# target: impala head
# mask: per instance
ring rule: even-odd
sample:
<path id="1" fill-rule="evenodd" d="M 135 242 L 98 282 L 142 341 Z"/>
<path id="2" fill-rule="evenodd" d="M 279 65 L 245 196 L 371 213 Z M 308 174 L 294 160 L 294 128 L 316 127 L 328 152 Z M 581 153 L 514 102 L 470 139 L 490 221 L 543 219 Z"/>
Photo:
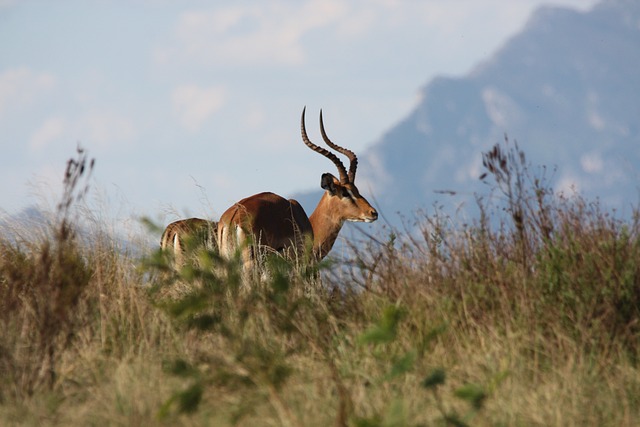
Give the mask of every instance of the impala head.
<path id="1" fill-rule="evenodd" d="M 358 161 L 355 153 L 332 142 L 327 136 L 323 125 L 322 110 L 320 113 L 320 128 L 323 139 L 328 146 L 338 152 L 346 156 L 350 162 L 348 171 L 338 157 L 328 150 L 313 144 L 309 139 L 306 132 L 305 121 L 306 106 L 303 110 L 301 120 L 301 132 L 303 141 L 308 147 L 332 161 L 338 169 L 339 175 L 339 179 L 330 173 L 324 173 L 321 178 L 321 186 L 327 193 L 327 195 L 335 206 L 339 207 L 338 211 L 342 220 L 361 222 L 374 222 L 378 217 L 378 213 L 363 196 L 361 196 L 354 182 L 355 178 Z"/>

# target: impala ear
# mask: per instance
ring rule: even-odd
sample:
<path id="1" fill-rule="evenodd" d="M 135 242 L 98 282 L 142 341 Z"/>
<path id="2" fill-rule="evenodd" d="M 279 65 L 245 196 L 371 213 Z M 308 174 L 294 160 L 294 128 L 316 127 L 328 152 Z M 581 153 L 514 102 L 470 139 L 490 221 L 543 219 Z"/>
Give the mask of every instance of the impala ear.
<path id="1" fill-rule="evenodd" d="M 339 183 L 339 181 L 336 177 L 329 173 L 324 173 L 321 178 L 321 188 L 330 192 L 330 194 L 335 195 L 337 189 L 335 185 Z"/>

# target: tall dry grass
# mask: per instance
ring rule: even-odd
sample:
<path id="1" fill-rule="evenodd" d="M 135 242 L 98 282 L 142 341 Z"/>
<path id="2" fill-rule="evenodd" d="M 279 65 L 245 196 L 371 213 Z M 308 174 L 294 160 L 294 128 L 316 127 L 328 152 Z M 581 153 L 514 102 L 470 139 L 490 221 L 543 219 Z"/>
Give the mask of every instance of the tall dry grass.
<path id="1" fill-rule="evenodd" d="M 0 255 L 0 425 L 278 425 L 290 426 L 501 425 L 636 425 L 640 415 L 639 329 L 640 305 L 638 218 L 620 219 L 591 201 L 553 194 L 542 169 L 532 168 L 516 145 L 506 141 L 483 156 L 489 194 L 477 200 L 481 211 L 476 220 L 464 222 L 439 212 L 418 217 L 411 231 L 397 230 L 378 236 L 363 236 L 349 259 L 317 266 L 289 262 L 275 256 L 265 256 L 266 274 L 243 275 L 240 259 L 225 260 L 205 246 L 190 245 L 188 262 L 176 271 L 168 253 L 150 252 L 141 260 L 100 229 L 89 240 L 73 229 L 74 204 L 85 191 L 84 180 L 91 166 L 82 152 L 72 163 L 68 189 L 47 235 L 2 240 Z"/>

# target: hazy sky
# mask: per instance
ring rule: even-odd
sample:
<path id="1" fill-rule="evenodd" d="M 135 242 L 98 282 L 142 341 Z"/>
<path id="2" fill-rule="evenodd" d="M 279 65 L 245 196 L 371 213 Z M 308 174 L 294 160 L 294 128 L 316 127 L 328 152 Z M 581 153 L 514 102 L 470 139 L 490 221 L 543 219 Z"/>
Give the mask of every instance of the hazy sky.
<path id="1" fill-rule="evenodd" d="M 0 210 L 12 213 L 44 200 L 57 201 L 66 160 L 74 155 L 78 143 L 97 159 L 92 195 L 110 217 L 144 215 L 169 220 L 189 214 L 214 219 L 237 199 L 268 189 L 287 197 L 298 191 L 318 188 L 321 172 L 334 172 L 332 163 L 303 146 L 298 132 L 302 107 L 307 105 L 307 128 L 312 140 L 319 140 L 318 113 L 322 107 L 327 131 L 333 140 L 360 153 L 406 115 L 414 105 L 421 88 L 435 75 L 464 75 L 522 28 L 533 10 L 543 4 L 589 9 L 595 0 L 308 0 L 182 1 L 164 0 L 40 1 L 0 0 L 0 181 Z M 367 195 L 376 190 L 360 188 Z"/>

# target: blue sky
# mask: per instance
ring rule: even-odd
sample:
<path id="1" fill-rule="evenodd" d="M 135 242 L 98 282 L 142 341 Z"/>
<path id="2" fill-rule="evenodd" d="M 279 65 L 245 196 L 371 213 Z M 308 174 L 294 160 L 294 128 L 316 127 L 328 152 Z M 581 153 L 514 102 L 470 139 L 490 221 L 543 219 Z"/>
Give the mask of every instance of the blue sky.
<path id="1" fill-rule="evenodd" d="M 216 218 L 234 201 L 265 189 L 285 196 L 318 187 L 321 173 L 334 170 L 331 163 L 304 147 L 298 134 L 301 108 L 307 105 L 307 129 L 313 141 L 319 139 L 317 116 L 322 107 L 327 131 L 333 140 L 360 153 L 406 115 L 415 104 L 420 88 L 436 75 L 464 75 L 522 28 L 534 8 L 546 4 L 588 9 L 595 0 L 368 0 L 180 1 L 162 0 L 40 1 L 0 0 L 0 143 L 4 152 L 0 159 L 0 210 L 10 214 L 35 204 L 53 204 L 58 199 L 66 160 L 74 155 L 78 143 L 97 159 L 92 183 L 94 208 L 105 210 L 107 216 L 121 218 L 146 215 L 164 222 L 187 215 Z M 375 193 L 375 183 L 366 183 L 362 193 Z"/>

